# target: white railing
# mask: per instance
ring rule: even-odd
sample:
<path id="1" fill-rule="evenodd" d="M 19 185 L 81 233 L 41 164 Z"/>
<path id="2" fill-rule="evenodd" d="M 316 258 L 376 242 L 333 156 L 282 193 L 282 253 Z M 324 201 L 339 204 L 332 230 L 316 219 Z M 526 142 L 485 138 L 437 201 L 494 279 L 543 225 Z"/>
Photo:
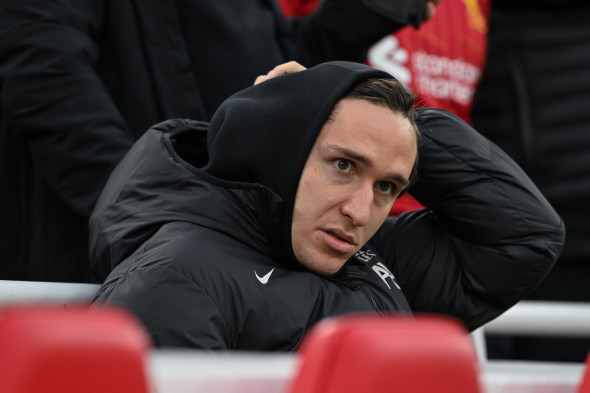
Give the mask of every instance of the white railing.
<path id="1" fill-rule="evenodd" d="M 60 303 L 64 304 L 69 303 L 90 302 L 100 286 L 96 284 L 70 283 L 36 282 L 0 280 L 0 305 L 8 304 L 27 303 Z"/>
<path id="2" fill-rule="evenodd" d="M 295 371 L 298 359 L 296 355 L 283 353 L 229 352 L 205 352 L 194 350 L 157 350 L 152 352 L 149 362 L 149 374 L 154 392 L 165 393 L 282 393 L 293 376 Z"/>
<path id="3" fill-rule="evenodd" d="M 298 360 L 296 355 L 284 354 L 241 352 L 210 353 L 195 351 L 156 350 L 152 352 L 149 362 L 149 374 L 154 392 L 163 393 L 283 393 L 295 374 Z M 575 393 L 584 370 L 584 364 L 571 364 L 540 362 L 489 361 L 481 365 L 480 376 L 484 393 Z"/>
<path id="4" fill-rule="evenodd" d="M 485 333 L 524 335 L 530 336 L 535 335 L 581 337 L 590 337 L 590 303 L 535 301 L 521 301 L 502 315 L 484 326 Z"/>
<path id="5" fill-rule="evenodd" d="M 481 364 L 481 381 L 485 393 L 576 393 L 584 371 L 584 364 L 521 361 L 503 361 L 491 360 Z"/>
<path id="6" fill-rule="evenodd" d="M 534 336 L 577 337 L 590 337 L 590 303 L 572 302 L 530 301 L 521 301 L 503 314 L 472 333 L 472 337 L 480 362 L 487 361 L 485 338 L 486 334 Z"/>
<path id="7" fill-rule="evenodd" d="M 485 393 L 575 393 L 584 369 L 584 364 L 572 364 L 525 361 L 518 362 L 512 361 L 487 360 L 485 352 L 485 333 L 504 334 L 572 336 L 590 336 L 590 303 L 541 302 L 523 301 L 472 334 L 480 361 L 481 379 Z M 244 352 L 213 353 L 190 350 L 183 351 L 153 350 L 149 360 L 149 373 L 154 390 L 160 393 L 201 393 L 205 392 L 226 393 L 281 393 L 294 374 L 298 360 L 297 355 Z M 99 286 L 92 284 L 4 281 L 0 280 L 0 305 L 24 303 L 52 303 L 65 304 L 91 301 Z"/>

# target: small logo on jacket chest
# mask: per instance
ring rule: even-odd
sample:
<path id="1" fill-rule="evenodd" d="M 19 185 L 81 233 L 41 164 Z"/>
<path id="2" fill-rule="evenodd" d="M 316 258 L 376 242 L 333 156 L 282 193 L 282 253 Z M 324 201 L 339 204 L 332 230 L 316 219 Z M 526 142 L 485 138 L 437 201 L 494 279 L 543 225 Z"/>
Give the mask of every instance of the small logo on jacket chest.
<path id="1" fill-rule="evenodd" d="M 375 253 L 368 249 L 364 249 L 359 251 L 355 254 L 355 258 L 356 258 L 367 265 L 371 267 L 374 272 L 379 276 L 389 289 L 391 289 L 387 279 L 390 279 L 397 289 L 401 289 L 394 276 L 388 268 L 381 262 L 377 262 Z"/>
<path id="2" fill-rule="evenodd" d="M 274 270 L 274 267 L 273 269 L 263 276 L 262 277 L 257 274 L 256 270 L 254 270 L 256 277 L 261 284 L 263 284 L 263 285 L 268 283 L 270 277 Z"/>

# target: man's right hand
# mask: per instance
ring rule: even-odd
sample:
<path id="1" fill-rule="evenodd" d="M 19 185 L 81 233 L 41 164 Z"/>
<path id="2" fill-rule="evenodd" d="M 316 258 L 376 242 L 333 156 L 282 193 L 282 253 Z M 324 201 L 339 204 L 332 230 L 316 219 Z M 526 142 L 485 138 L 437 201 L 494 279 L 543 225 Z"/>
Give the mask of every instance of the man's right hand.
<path id="1" fill-rule="evenodd" d="M 256 78 L 254 85 L 256 85 L 269 79 L 279 76 L 301 71 L 306 70 L 306 67 L 294 61 L 289 61 L 291 62 L 284 63 L 277 66 L 270 71 L 265 75 L 261 75 Z"/>

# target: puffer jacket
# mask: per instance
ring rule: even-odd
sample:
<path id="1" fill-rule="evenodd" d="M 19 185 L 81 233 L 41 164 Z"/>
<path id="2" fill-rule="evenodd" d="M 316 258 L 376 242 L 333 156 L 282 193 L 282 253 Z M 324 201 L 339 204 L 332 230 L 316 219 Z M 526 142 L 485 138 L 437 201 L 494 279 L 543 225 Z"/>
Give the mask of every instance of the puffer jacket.
<path id="1" fill-rule="evenodd" d="M 388 218 L 372 239 L 334 275 L 325 278 L 293 264 L 281 238 L 290 229 L 283 220 L 292 215 L 294 194 L 310 148 L 334 105 L 356 81 L 373 76 L 390 77 L 363 65 L 335 62 L 271 80 L 237 93 L 224 103 L 209 125 L 191 120 L 174 119 L 153 127 L 137 142 L 111 176 L 91 218 L 92 266 L 106 279 L 96 296 L 96 304 L 117 304 L 133 312 L 147 328 L 157 346 L 287 351 L 296 349 L 306 332 L 322 318 L 356 312 L 388 314 L 439 313 L 456 316 L 472 330 L 500 314 L 537 286 L 551 268 L 563 245 L 564 229 L 560 218 L 525 174 L 506 154 L 453 114 L 440 109 L 418 109 L 417 121 L 423 137 L 419 150 L 419 180 L 412 192 L 428 209 Z M 267 167 L 277 157 L 285 157 L 272 168 Z M 296 176 L 268 176 L 275 171 Z M 216 143 L 236 139 L 235 144 Z M 296 147 L 289 138 L 302 141 Z M 302 135 L 291 135 L 298 129 Z"/>

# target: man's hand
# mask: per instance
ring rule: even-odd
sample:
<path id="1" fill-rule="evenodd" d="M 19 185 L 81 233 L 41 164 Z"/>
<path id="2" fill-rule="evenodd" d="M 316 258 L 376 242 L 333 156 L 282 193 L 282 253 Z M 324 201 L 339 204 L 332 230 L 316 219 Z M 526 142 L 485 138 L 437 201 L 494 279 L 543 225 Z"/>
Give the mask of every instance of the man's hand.
<path id="1" fill-rule="evenodd" d="M 291 61 L 277 66 L 270 71 L 265 75 L 261 75 L 256 78 L 254 85 L 256 85 L 267 80 L 275 77 L 306 70 L 306 68 L 300 64 L 294 61 Z"/>

